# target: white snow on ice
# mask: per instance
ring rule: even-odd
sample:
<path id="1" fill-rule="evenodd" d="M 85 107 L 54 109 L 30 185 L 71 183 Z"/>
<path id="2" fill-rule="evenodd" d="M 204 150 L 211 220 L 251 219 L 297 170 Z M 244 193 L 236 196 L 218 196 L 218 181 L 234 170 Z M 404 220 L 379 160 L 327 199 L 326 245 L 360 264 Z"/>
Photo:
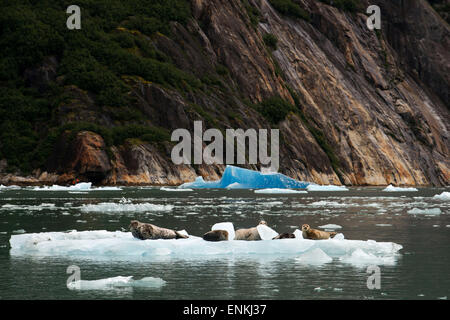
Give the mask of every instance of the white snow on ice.
<path id="1" fill-rule="evenodd" d="M 441 194 L 433 196 L 433 199 L 437 200 L 446 201 L 450 201 L 450 192 L 442 192 Z"/>
<path id="2" fill-rule="evenodd" d="M 413 192 L 418 191 L 418 189 L 410 187 L 395 187 L 391 185 L 389 185 L 389 186 L 382 190 L 382 191 L 389 192 Z"/>
<path id="3" fill-rule="evenodd" d="M 310 191 L 348 191 L 349 189 L 344 186 L 328 185 L 323 185 L 311 184 L 307 186 L 307 190 Z"/>
<path id="4" fill-rule="evenodd" d="M 92 183 L 90 182 L 83 182 L 70 186 L 65 186 L 55 185 L 51 186 L 35 187 L 31 190 L 38 191 L 119 191 L 123 189 L 119 187 L 108 187 L 110 186 L 92 188 Z"/>
<path id="5" fill-rule="evenodd" d="M 193 191 L 193 189 L 184 188 L 184 189 L 179 188 L 175 188 L 161 187 L 160 189 L 161 191 L 176 192 L 186 192 Z"/>

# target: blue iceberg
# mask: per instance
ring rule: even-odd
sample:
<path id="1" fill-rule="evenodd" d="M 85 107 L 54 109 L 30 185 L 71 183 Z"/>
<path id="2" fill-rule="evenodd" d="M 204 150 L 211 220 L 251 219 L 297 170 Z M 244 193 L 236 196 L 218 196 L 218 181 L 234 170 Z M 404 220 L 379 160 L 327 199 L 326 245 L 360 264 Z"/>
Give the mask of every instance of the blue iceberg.
<path id="1" fill-rule="evenodd" d="M 286 188 L 305 189 L 310 183 L 295 180 L 279 173 L 263 173 L 256 171 L 242 168 L 228 165 L 226 168 L 221 179 L 216 181 L 204 181 L 202 177 L 197 177 L 194 182 L 186 183 L 179 186 L 179 188 L 190 188 L 194 189 L 209 188 L 217 188 L 222 189 L 226 188 L 231 189 L 254 189 L 275 188 L 288 189 Z"/>

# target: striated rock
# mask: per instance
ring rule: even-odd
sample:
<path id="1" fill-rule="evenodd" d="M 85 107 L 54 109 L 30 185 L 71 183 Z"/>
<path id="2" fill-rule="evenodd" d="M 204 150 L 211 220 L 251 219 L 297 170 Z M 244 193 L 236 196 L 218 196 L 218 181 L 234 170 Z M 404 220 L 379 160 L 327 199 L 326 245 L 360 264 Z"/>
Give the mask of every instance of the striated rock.
<path id="1" fill-rule="evenodd" d="M 75 139 L 73 150 L 73 159 L 68 165 L 69 171 L 73 171 L 84 177 L 89 181 L 94 182 L 100 182 L 107 176 L 112 167 L 111 166 L 106 150 L 105 142 L 101 136 L 95 133 L 87 131 L 83 131 L 78 133 Z"/>

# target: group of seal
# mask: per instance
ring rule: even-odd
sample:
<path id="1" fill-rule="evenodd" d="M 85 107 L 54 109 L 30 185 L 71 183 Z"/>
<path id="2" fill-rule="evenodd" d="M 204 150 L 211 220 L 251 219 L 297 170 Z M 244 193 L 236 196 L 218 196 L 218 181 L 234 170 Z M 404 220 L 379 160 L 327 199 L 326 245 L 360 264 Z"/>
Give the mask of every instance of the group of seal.
<path id="1" fill-rule="evenodd" d="M 151 240 L 160 239 L 185 239 L 189 237 L 177 231 L 171 229 L 163 228 L 147 223 L 143 223 L 136 220 L 132 220 L 129 227 L 131 232 L 134 237 L 142 240 L 153 239 Z M 302 230 L 303 239 L 320 240 L 332 238 L 338 233 L 332 232 L 322 231 L 310 228 L 309 224 L 303 224 L 301 230 Z M 254 241 L 261 240 L 257 227 L 236 230 L 234 240 Z M 229 233 L 225 230 L 214 230 L 207 232 L 203 235 L 203 239 L 207 241 L 224 241 L 229 240 Z M 291 233 L 283 233 L 273 238 L 273 240 L 289 238 L 295 238 L 295 235 Z M 266 221 L 261 221 L 259 225 L 267 225 Z"/>

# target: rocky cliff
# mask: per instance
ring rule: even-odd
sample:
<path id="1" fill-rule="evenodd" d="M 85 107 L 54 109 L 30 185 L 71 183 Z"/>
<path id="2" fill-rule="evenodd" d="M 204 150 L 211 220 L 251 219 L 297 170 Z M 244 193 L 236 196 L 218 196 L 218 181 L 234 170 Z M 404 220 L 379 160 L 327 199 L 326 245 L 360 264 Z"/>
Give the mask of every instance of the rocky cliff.
<path id="1" fill-rule="evenodd" d="M 382 0 L 370 2 L 381 6 L 382 30 L 372 31 L 366 27 L 368 1 L 359 1 L 355 10 L 348 10 L 316 0 L 283 1 L 301 9 L 302 15 L 292 14 L 279 5 L 280 1 L 254 0 L 190 0 L 190 18 L 184 23 L 170 21 L 170 36 L 158 32 L 144 38 L 158 51 L 168 57 L 175 67 L 200 81 L 199 87 L 168 85 L 134 75 L 122 74 L 121 79 L 129 89 L 130 105 L 139 112 L 145 124 L 171 132 L 179 127 L 193 131 L 193 120 L 203 120 L 205 128 L 280 128 L 280 172 L 294 178 L 324 184 L 369 185 L 448 185 L 450 180 L 449 134 L 450 118 L 449 90 L 450 78 L 450 27 L 425 0 L 396 1 Z M 101 130 L 64 131 L 56 137 L 44 165 L 27 178 L 18 178 L 19 172 L 3 173 L 0 182 L 5 183 L 65 183 L 77 178 L 101 184 L 180 184 L 201 175 L 208 180 L 219 178 L 224 167 L 220 165 L 174 165 L 170 159 L 171 142 L 166 139 L 128 139 L 110 142 Z M 104 107 L 99 107 L 96 95 L 69 84 L 53 70 L 61 69 L 61 58 L 53 56 L 22 74 L 30 86 L 44 91 L 47 83 L 60 85 L 68 99 L 59 103 L 53 114 L 54 120 L 63 125 L 76 122 L 91 123 L 113 129 L 119 121 Z M 261 113 L 261 104 L 275 96 L 292 108 L 281 121 L 275 123 Z M 133 33 L 128 29 L 119 26 L 115 33 Z"/>

